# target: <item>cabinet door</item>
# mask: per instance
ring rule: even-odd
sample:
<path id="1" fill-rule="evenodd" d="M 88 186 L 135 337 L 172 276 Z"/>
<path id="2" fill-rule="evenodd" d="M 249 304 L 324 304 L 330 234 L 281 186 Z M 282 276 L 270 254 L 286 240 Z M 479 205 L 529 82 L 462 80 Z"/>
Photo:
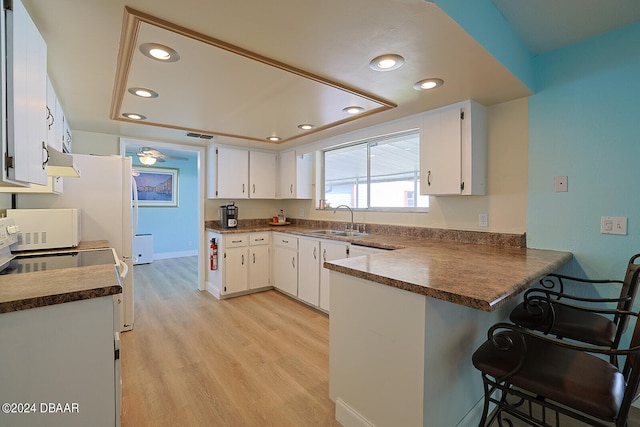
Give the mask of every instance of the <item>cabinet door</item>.
<path id="1" fill-rule="evenodd" d="M 13 158 L 13 167 L 8 170 L 8 179 L 43 185 L 47 184 L 46 160 L 47 116 L 46 102 L 47 98 L 47 58 L 46 45 L 38 30 L 20 1 L 13 0 L 13 11 L 7 11 L 7 119 L 8 155 Z"/>
<path id="2" fill-rule="evenodd" d="M 261 246 L 253 246 L 249 248 L 249 288 L 254 289 L 269 286 L 270 282 L 269 278 L 270 266 L 270 254 L 268 245 L 263 245 Z"/>
<path id="3" fill-rule="evenodd" d="M 246 247 L 226 248 L 224 261 L 225 265 L 225 279 L 221 293 L 224 294 L 228 294 L 243 291 L 248 289 L 248 248 Z"/>
<path id="4" fill-rule="evenodd" d="M 320 288 L 320 241 L 300 238 L 298 243 L 299 247 L 298 252 L 299 261 L 298 284 L 298 297 L 302 300 L 316 306 L 319 306 Z"/>
<path id="5" fill-rule="evenodd" d="M 322 240 L 321 245 L 321 249 L 322 257 L 321 262 L 330 261 L 347 258 L 349 254 L 349 245 L 344 243 L 336 243 Z M 329 311 L 329 297 L 330 293 L 329 276 L 329 270 L 325 269 L 321 263 L 320 276 L 320 308 Z"/>
<path id="6" fill-rule="evenodd" d="M 279 197 L 284 199 L 289 198 L 294 198 L 296 190 L 296 157 L 294 151 L 279 153 Z"/>
<path id="7" fill-rule="evenodd" d="M 267 152 L 251 151 L 249 154 L 249 179 L 250 189 L 249 198 L 271 199 L 275 198 L 276 192 L 276 154 Z"/>
<path id="8" fill-rule="evenodd" d="M 287 248 L 278 246 L 274 246 L 273 268 L 274 286 L 278 289 L 290 294 L 290 295 L 297 296 L 297 290 L 298 286 L 297 279 L 298 265 L 297 254 L 297 250 Z"/>
<path id="9" fill-rule="evenodd" d="M 296 156 L 296 192 L 295 197 L 298 199 L 309 199 L 313 198 L 312 189 L 314 166 L 314 154 L 312 153 L 301 154 Z"/>
<path id="10" fill-rule="evenodd" d="M 421 181 L 420 190 L 421 194 L 436 195 L 461 194 L 461 129 L 460 108 L 456 107 L 434 112 L 425 116 L 421 133 L 420 165 L 421 173 Z"/>
<path id="11" fill-rule="evenodd" d="M 237 149 L 220 146 L 217 149 L 217 160 L 216 164 L 217 168 L 215 172 L 217 181 L 217 192 L 216 197 L 221 198 L 247 198 L 249 193 L 248 179 L 249 175 L 248 167 L 249 163 L 248 150 Z"/>

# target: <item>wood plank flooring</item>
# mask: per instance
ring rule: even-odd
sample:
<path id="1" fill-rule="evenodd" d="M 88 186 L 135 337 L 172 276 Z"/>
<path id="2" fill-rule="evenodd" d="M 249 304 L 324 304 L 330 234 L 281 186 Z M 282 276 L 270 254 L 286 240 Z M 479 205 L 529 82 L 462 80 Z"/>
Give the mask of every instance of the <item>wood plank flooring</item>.
<path id="1" fill-rule="evenodd" d="M 334 419 L 335 406 L 328 397 L 328 317 L 275 291 L 271 291 L 220 301 L 208 294 L 197 290 L 196 257 L 158 260 L 151 264 L 134 266 L 135 284 L 135 329 L 122 335 L 123 427 L 156 426 L 265 426 L 328 427 L 341 425 Z M 640 410 L 633 407 L 629 427 L 640 426 Z M 585 424 L 563 419 L 562 427 L 581 427 Z M 525 425 L 515 420 L 514 427 Z"/>
<path id="2" fill-rule="evenodd" d="M 335 406 L 328 397 L 328 317 L 275 291 L 271 291 L 220 301 L 208 294 L 197 290 L 196 257 L 156 260 L 151 264 L 134 266 L 135 284 L 135 325 L 133 331 L 122 334 L 122 367 L 123 385 L 122 426 L 339 426 L 334 417 Z"/>

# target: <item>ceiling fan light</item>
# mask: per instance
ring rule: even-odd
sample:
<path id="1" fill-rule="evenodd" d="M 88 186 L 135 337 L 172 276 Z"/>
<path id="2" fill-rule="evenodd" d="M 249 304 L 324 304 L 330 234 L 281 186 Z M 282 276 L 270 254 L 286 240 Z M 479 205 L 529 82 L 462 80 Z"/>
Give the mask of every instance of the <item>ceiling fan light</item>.
<path id="1" fill-rule="evenodd" d="M 401 67 L 404 63 L 404 59 L 402 56 L 395 54 L 386 54 L 377 57 L 371 60 L 369 65 L 373 70 L 378 71 L 389 71 L 397 69 Z"/>
<path id="2" fill-rule="evenodd" d="M 136 96 L 144 98 L 156 98 L 160 95 L 158 93 L 150 89 L 143 88 L 139 87 L 133 87 L 128 89 L 128 92 Z"/>
<path id="3" fill-rule="evenodd" d="M 414 87 L 415 90 L 427 90 L 436 88 L 442 86 L 444 82 L 442 79 L 436 78 L 427 78 L 429 79 L 424 79 L 415 83 L 413 87 Z"/>
<path id="4" fill-rule="evenodd" d="M 359 106 L 351 106 L 344 108 L 343 111 L 349 114 L 358 114 L 364 111 L 364 108 Z"/>
<path id="5" fill-rule="evenodd" d="M 122 115 L 127 118 L 129 119 L 136 120 L 146 120 L 146 116 L 136 113 L 123 113 Z"/>
<path id="6" fill-rule="evenodd" d="M 173 49 L 167 46 L 155 43 L 143 43 L 139 48 L 142 53 L 146 56 L 152 59 L 164 62 L 177 62 L 180 58 L 179 54 Z"/>
<path id="7" fill-rule="evenodd" d="M 143 157 L 139 157 L 140 162 L 145 165 L 150 166 L 155 164 L 156 162 L 156 158 L 151 156 L 141 156 Z"/>

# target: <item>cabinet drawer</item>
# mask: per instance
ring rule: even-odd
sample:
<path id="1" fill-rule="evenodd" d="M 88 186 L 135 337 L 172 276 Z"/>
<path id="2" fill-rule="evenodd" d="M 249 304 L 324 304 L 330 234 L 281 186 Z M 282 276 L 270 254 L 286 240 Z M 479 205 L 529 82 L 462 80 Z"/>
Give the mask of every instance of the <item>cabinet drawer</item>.
<path id="1" fill-rule="evenodd" d="M 251 233 L 249 237 L 249 245 L 252 246 L 261 245 L 265 245 L 269 244 L 270 240 L 270 234 L 269 232 L 265 232 L 263 233 Z"/>
<path id="2" fill-rule="evenodd" d="M 282 247 L 285 247 L 297 250 L 298 244 L 298 238 L 290 235 L 277 233 L 273 236 L 274 240 L 274 245 Z"/>
<path id="3" fill-rule="evenodd" d="M 247 246 L 248 244 L 248 235 L 244 234 L 242 235 L 236 235 L 225 237 L 225 246 L 228 248 Z"/>

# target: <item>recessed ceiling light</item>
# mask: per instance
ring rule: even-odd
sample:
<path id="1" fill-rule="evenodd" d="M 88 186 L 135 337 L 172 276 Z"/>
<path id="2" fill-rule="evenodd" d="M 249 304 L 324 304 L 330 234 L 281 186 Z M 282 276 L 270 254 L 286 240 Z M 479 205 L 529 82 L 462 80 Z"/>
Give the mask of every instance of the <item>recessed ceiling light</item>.
<path id="1" fill-rule="evenodd" d="M 378 71 L 388 71 L 397 69 L 401 67 L 404 63 L 404 59 L 402 56 L 395 54 L 385 54 L 372 59 L 369 65 L 373 70 Z"/>
<path id="2" fill-rule="evenodd" d="M 315 126 L 311 124 L 305 124 L 307 123 L 298 125 L 298 129 L 299 128 L 303 130 L 310 130 L 314 128 L 315 128 Z"/>
<path id="3" fill-rule="evenodd" d="M 435 88 L 443 85 L 443 80 L 438 78 L 430 78 L 428 79 L 424 79 L 414 84 L 414 89 L 419 90 L 426 90 L 433 89 Z"/>
<path id="4" fill-rule="evenodd" d="M 127 118 L 134 120 L 145 120 L 146 118 L 146 116 L 140 114 L 134 113 L 123 113 L 122 115 Z"/>
<path id="5" fill-rule="evenodd" d="M 270 136 L 266 138 L 268 140 L 274 142 L 280 141 L 281 139 L 280 137 L 276 136 Z"/>
<path id="6" fill-rule="evenodd" d="M 136 96 L 144 98 L 156 98 L 160 95 L 158 93 L 152 90 L 144 88 L 138 87 L 133 87 L 128 89 L 128 92 Z"/>
<path id="7" fill-rule="evenodd" d="M 165 62 L 177 62 L 180 58 L 179 54 L 173 49 L 167 46 L 155 43 L 143 43 L 139 48 L 142 53 L 149 58 Z"/>
<path id="8" fill-rule="evenodd" d="M 344 108 L 343 111 L 348 113 L 351 114 L 356 114 L 360 113 L 364 111 L 364 108 L 359 106 L 351 106 Z"/>

